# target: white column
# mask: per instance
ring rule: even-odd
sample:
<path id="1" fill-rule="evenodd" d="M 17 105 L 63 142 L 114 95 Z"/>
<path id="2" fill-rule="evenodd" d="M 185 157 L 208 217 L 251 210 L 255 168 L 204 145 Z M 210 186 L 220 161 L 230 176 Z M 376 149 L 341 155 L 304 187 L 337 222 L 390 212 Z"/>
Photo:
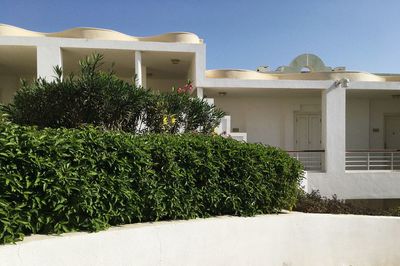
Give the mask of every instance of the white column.
<path id="1" fill-rule="evenodd" d="M 38 46 L 37 49 L 37 77 L 41 77 L 47 79 L 45 80 L 50 81 L 54 80 L 55 75 L 54 71 L 54 67 L 57 66 L 61 66 L 62 68 L 62 58 L 61 51 L 60 47 L 56 46 Z"/>
<path id="2" fill-rule="evenodd" d="M 204 89 L 200 87 L 198 87 L 196 88 L 197 96 L 198 98 L 202 99 L 204 96 Z"/>
<path id="3" fill-rule="evenodd" d="M 147 88 L 147 67 L 143 65 L 142 66 L 142 86 L 145 88 Z"/>
<path id="4" fill-rule="evenodd" d="M 344 173 L 345 169 L 346 141 L 346 136 L 345 138 L 346 130 L 346 89 L 339 85 L 331 85 L 333 86 L 323 91 L 322 96 L 322 137 L 323 145 L 325 148 L 325 169 L 328 174 L 337 174 Z"/>
<path id="5" fill-rule="evenodd" d="M 142 56 L 141 51 L 135 51 L 135 68 L 136 82 L 136 86 L 143 86 L 142 68 Z"/>

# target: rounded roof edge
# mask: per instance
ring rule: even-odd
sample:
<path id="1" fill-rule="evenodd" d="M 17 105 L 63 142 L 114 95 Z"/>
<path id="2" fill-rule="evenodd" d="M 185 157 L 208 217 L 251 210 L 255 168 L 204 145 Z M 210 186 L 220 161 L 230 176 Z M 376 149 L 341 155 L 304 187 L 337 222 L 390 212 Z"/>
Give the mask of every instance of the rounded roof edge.
<path id="1" fill-rule="evenodd" d="M 236 69 L 216 69 L 214 70 L 206 70 L 206 77 L 209 78 L 224 78 L 241 79 L 245 79 L 270 80 L 274 80 L 278 79 L 277 77 L 271 74 L 267 73 L 263 73 L 255 71 L 250 70 Z"/>
<path id="2" fill-rule="evenodd" d="M 71 38 L 96 39 L 103 40 L 137 41 L 150 42 L 159 42 L 192 43 L 198 44 L 204 42 L 196 34 L 188 32 L 173 32 L 152 36 L 138 37 L 129 35 L 116 31 L 108 29 L 85 27 L 77 27 L 57 32 L 50 33 L 38 32 L 29 30 L 6 24 L 0 24 L 0 36 L 10 36 L 33 37 L 48 37 Z"/>
<path id="3" fill-rule="evenodd" d="M 348 78 L 352 81 L 372 81 L 381 82 L 388 81 L 384 78 L 367 72 L 347 71 L 332 71 L 328 72 L 317 72 L 295 73 L 280 73 L 276 75 L 282 80 L 336 80 L 344 78 Z"/>
<path id="4" fill-rule="evenodd" d="M 221 79 L 226 78 L 248 80 L 335 80 L 343 78 L 348 78 L 353 81 L 376 81 L 380 82 L 391 81 L 395 81 L 400 80 L 400 75 L 394 76 L 390 78 L 385 76 L 381 76 L 366 72 L 350 71 L 337 71 L 315 72 L 296 73 L 274 72 L 259 72 L 250 70 L 238 69 L 216 69 L 212 70 L 206 70 L 206 77 L 208 78 Z"/>

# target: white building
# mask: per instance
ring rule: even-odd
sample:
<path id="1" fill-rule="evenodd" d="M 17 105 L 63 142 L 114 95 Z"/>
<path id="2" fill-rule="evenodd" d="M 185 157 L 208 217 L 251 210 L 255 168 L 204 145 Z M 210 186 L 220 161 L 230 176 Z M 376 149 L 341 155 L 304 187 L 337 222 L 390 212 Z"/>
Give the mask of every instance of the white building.
<path id="1" fill-rule="evenodd" d="M 236 138 L 280 147 L 290 152 L 304 162 L 307 169 L 307 190 L 318 189 L 324 195 L 337 194 L 340 199 L 400 199 L 400 74 L 376 74 L 346 70 L 342 67 L 328 68 L 316 55 L 304 54 L 294 59 L 290 64 L 269 72 L 268 67 L 260 67 L 258 71 L 242 70 L 206 70 L 206 46 L 196 34 L 181 32 L 149 37 L 135 37 L 109 30 L 89 28 L 77 28 L 55 33 L 40 33 L 0 24 L 0 102 L 8 103 L 19 86 L 19 78 L 33 79 L 39 76 L 52 79 L 54 65 L 61 65 L 66 73 L 78 71 L 78 60 L 94 52 L 104 54 L 106 63 L 116 62 L 115 72 L 121 78 L 131 80 L 136 73 L 138 85 L 161 90 L 184 85 L 187 79 L 192 80 L 197 90 L 197 96 L 207 98 L 229 114 L 221 125 L 221 130 Z"/>

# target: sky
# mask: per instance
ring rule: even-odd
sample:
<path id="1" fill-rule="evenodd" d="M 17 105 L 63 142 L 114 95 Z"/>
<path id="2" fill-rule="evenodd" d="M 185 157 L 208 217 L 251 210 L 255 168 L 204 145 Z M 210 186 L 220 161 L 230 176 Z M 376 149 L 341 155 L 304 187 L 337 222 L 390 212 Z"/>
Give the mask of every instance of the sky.
<path id="1" fill-rule="evenodd" d="M 186 31 L 195 33 L 204 40 L 207 46 L 207 69 L 255 69 L 259 66 L 266 65 L 274 69 L 282 65 L 288 65 L 293 58 L 302 53 L 312 53 L 320 56 L 329 67 L 346 66 L 348 70 L 353 70 L 380 73 L 400 73 L 400 0 L 315 0 L 297 1 L 293 0 L 257 1 L 230 0 L 232 1 L 186 0 L 163 1 L 159 0 L 124 1 L 60 0 L 0 0 L 0 22 L 36 31 L 47 32 L 61 31 L 73 27 L 85 26 L 111 29 L 135 36 L 148 36 L 167 32 Z"/>

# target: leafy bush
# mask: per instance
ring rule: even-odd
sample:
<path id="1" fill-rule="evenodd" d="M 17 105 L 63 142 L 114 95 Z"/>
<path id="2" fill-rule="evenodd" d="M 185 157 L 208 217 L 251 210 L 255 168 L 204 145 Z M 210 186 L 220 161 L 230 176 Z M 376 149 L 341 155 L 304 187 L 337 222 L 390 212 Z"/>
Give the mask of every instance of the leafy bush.
<path id="1" fill-rule="evenodd" d="M 144 132 L 160 133 L 195 132 L 211 133 L 215 127 L 219 125 L 224 113 L 213 105 L 209 105 L 205 100 L 190 96 L 189 90 L 179 89 L 164 94 L 143 88 L 122 80 L 115 76 L 112 71 L 105 72 L 100 70 L 103 56 L 95 54 L 80 62 L 81 69 L 78 76 L 71 75 L 63 77 L 63 71 L 60 67 L 55 68 L 55 80 L 50 82 L 40 78 L 30 84 L 23 82 L 22 88 L 17 91 L 12 104 L 7 107 L 13 121 L 22 125 L 36 125 L 42 128 L 47 127 L 59 128 L 57 127 L 75 128 L 88 124 L 94 125 L 106 129 L 118 129 L 133 133 Z M 184 88 L 191 88 L 190 84 Z"/>
<path id="2" fill-rule="evenodd" d="M 397 208 L 387 210 L 377 209 L 373 209 L 364 207 L 356 206 L 346 201 L 337 199 L 336 194 L 330 199 L 326 197 L 321 196 L 318 191 L 313 191 L 309 194 L 299 190 L 297 202 L 295 205 L 294 210 L 297 211 L 309 213 L 319 213 L 342 214 L 374 215 L 396 216 L 400 216 L 400 206 Z"/>
<path id="3" fill-rule="evenodd" d="M 48 129 L 40 130 L 33 127 L 18 126 L 8 121 L 4 116 L 0 116 L 0 243 L 7 243 L 22 239 L 24 235 L 35 233 L 47 234 L 74 231 L 97 231 L 112 225 L 160 220 L 183 219 L 221 215 L 240 215 L 247 216 L 264 213 L 273 213 L 294 205 L 297 187 L 302 174 L 301 164 L 279 149 L 256 144 L 243 143 L 217 136 L 210 136 L 199 134 L 184 134 L 179 136 L 170 134 L 152 134 L 138 135 L 117 131 L 104 131 L 89 127 L 78 129 Z"/>

